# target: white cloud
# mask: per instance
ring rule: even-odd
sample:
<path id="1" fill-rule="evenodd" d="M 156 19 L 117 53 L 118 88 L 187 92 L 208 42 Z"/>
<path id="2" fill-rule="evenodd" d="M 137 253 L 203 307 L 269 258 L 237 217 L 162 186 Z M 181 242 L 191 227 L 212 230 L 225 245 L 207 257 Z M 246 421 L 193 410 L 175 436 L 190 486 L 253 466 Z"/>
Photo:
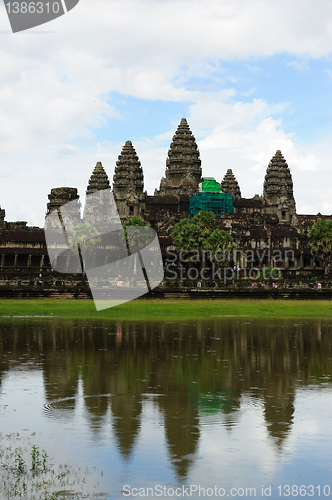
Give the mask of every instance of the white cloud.
<path id="1" fill-rule="evenodd" d="M 307 62 L 302 60 L 303 61 L 292 61 L 287 63 L 288 66 L 292 66 L 293 67 L 297 70 L 299 71 L 303 71 L 308 69 L 308 65 Z"/>
<path id="2" fill-rule="evenodd" d="M 41 224 L 50 188 L 64 184 L 78 186 L 82 192 L 96 162 L 105 160 L 110 179 L 122 144 L 98 143 L 98 128 L 111 119 L 122 120 L 121 113 L 106 97 L 112 91 L 143 99 L 190 103 L 189 123 L 195 135 L 199 138 L 204 171 L 221 178 L 227 168 L 233 168 L 246 197 L 261 192 L 264 173 L 268 162 L 277 149 L 281 149 L 290 165 L 301 171 L 320 170 L 320 149 L 303 154 L 295 145 L 295 136 L 283 131 L 283 123 L 275 117 L 282 115 L 288 104 L 257 99 L 247 102 L 240 101 L 252 91 L 251 84 L 241 97 L 234 88 L 238 78 L 224 69 L 221 61 L 245 59 L 254 71 L 263 71 L 263 66 L 250 60 L 285 52 L 293 54 L 300 68 L 303 63 L 301 59 L 325 57 L 332 52 L 332 3 L 328 0 L 321 0 L 319 8 L 314 0 L 273 1 L 263 0 L 221 2 L 217 0 L 200 0 L 115 0 L 96 0 L 92 3 L 81 0 L 77 7 L 64 16 L 38 29 L 12 35 L 8 33 L 9 25 L 4 6 L 0 4 L 0 60 L 0 176 L 3 182 L 0 192 L 0 202 L 12 220 L 25 214 L 29 222 Z M 174 132 L 166 122 L 165 134 L 140 141 L 136 146 L 143 165 L 147 189 L 151 194 L 164 174 L 167 151 L 164 142 L 168 135 L 170 141 Z M 16 190 L 20 203 L 13 201 L 12 190 Z M 84 143 L 80 149 L 74 141 L 78 138 Z M 196 87 L 195 78 L 206 80 Z M 42 29 L 51 32 L 41 36 Z M 90 131 L 94 127 L 96 136 Z"/>

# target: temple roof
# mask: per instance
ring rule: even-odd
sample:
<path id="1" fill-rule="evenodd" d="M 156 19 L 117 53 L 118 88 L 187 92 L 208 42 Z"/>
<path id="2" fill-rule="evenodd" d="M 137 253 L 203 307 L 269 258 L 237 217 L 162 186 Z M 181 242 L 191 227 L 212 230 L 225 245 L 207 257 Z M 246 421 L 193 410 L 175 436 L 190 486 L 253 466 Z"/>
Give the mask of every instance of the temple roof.
<path id="1" fill-rule="evenodd" d="M 332 219 L 332 215 L 321 215 L 320 213 L 316 215 L 311 214 L 307 214 L 309 215 L 303 214 L 297 215 L 298 223 L 299 225 L 304 226 L 310 226 L 310 227 L 319 220 L 322 219 Z"/>
<path id="2" fill-rule="evenodd" d="M 267 197 L 277 195 L 284 195 L 293 197 L 293 185 L 291 173 L 289 168 L 280 150 L 277 150 L 276 153 L 269 163 L 266 173 L 264 183 L 264 197 Z"/>
<path id="3" fill-rule="evenodd" d="M 222 191 L 225 193 L 232 193 L 233 195 L 233 199 L 240 199 L 241 197 L 241 193 L 239 185 L 231 169 L 228 169 L 222 181 L 220 186 Z"/>
<path id="4" fill-rule="evenodd" d="M 252 199 L 242 198 L 238 198 L 240 199 L 235 199 L 233 203 L 234 207 L 261 207 L 262 205 L 262 200 L 260 199 L 250 198 Z"/>
<path id="5" fill-rule="evenodd" d="M 86 195 L 91 194 L 95 192 L 103 190 L 111 188 L 110 187 L 110 185 L 108 177 L 101 163 L 102 162 L 97 162 L 89 181 L 86 192 Z"/>
<path id="6" fill-rule="evenodd" d="M 122 190 L 127 191 L 130 185 L 134 185 L 136 190 L 141 193 L 144 187 L 143 174 L 141 164 L 131 141 L 126 141 L 116 163 L 115 172 L 113 178 L 113 191 Z"/>
<path id="7" fill-rule="evenodd" d="M 194 170 L 201 177 L 201 163 L 199 151 L 197 147 L 196 141 L 190 129 L 186 119 L 182 118 L 174 136 L 168 152 L 168 157 L 166 161 L 166 165 L 169 170 L 177 169 Z"/>

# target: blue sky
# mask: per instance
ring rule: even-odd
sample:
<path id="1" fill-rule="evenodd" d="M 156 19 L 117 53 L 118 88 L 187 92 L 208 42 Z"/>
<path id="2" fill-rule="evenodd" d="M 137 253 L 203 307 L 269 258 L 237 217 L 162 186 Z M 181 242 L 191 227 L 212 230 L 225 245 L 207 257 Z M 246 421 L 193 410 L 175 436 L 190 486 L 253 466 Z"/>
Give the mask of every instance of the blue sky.
<path id="1" fill-rule="evenodd" d="M 249 0 L 93 0 L 80 0 L 79 4 L 67 14 L 43 26 L 12 35 L 4 7 L 0 3 L 0 206 L 6 210 L 6 220 L 27 220 L 30 225 L 43 225 L 48 195 L 52 187 L 69 186 L 78 188 L 83 201 L 87 182 L 97 161 L 101 161 L 112 182 L 115 163 L 126 140 L 132 140 L 142 164 L 146 191 L 151 195 L 164 174 L 169 144 L 181 118 L 186 117 L 199 146 L 204 174 L 221 181 L 227 169 L 232 168 L 245 198 L 262 194 L 265 170 L 276 150 L 281 149 L 292 171 L 298 213 L 332 213 L 331 151 L 332 127 L 332 3 L 328 0 Z"/>
<path id="2" fill-rule="evenodd" d="M 272 57 L 245 61 L 225 61 L 212 78 L 204 76 L 189 78 L 185 83 L 187 89 L 199 89 L 204 92 L 227 89 L 231 86 L 234 90 L 234 96 L 229 100 L 250 103 L 254 98 L 262 99 L 272 106 L 277 103 L 281 105 L 280 109 L 271 110 L 271 116 L 275 119 L 282 119 L 284 132 L 295 134 L 299 143 L 313 144 L 325 136 L 331 137 L 332 127 L 332 116 L 328 104 L 331 100 L 332 82 L 332 65 L 328 58 L 308 61 L 295 59 L 287 54 L 279 54 Z M 109 120 L 106 125 L 93 131 L 99 140 L 108 140 L 110 136 L 116 141 L 123 141 L 127 136 L 135 140 L 140 140 L 163 133 L 165 125 L 190 115 L 190 105 L 195 102 L 181 102 L 141 99 L 111 91 L 106 98 L 110 104 L 116 103 L 116 107 L 121 114 L 122 119 Z"/>

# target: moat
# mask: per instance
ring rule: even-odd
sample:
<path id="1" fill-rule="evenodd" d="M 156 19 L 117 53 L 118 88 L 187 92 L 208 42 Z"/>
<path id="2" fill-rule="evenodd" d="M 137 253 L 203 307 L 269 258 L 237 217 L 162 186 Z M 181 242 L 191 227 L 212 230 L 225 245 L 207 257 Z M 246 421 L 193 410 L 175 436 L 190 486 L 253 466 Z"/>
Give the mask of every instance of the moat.
<path id="1" fill-rule="evenodd" d="M 138 496 L 166 498 L 171 496 L 212 497 L 228 496 L 236 498 L 252 496 L 273 499 L 289 496 L 332 497 L 331 467 L 332 463 L 332 319 L 254 319 L 239 315 L 235 317 L 212 317 L 203 321 L 129 322 L 15 318 L 3 319 L 0 324 L 0 413 L 2 434 L 17 433 L 23 436 L 32 435 L 36 446 L 46 450 L 56 463 L 65 462 L 74 467 L 95 467 L 104 474 L 98 476 L 98 490 L 113 499 Z M 88 477 L 86 489 L 93 487 Z"/>

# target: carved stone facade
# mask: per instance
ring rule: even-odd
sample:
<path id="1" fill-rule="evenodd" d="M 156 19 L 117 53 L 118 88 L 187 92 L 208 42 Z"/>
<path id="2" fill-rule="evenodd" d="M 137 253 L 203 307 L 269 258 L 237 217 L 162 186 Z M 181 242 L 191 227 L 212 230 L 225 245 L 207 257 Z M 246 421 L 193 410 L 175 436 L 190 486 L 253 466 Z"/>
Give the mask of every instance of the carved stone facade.
<path id="1" fill-rule="evenodd" d="M 0 227 L 1 229 L 5 228 L 5 210 L 0 208 Z"/>
<path id="2" fill-rule="evenodd" d="M 88 187 L 87 185 L 86 195 L 88 195 L 96 192 L 101 190 L 110 189 L 110 185 L 108 177 L 103 167 L 101 162 L 97 162 L 97 163 L 89 180 Z"/>
<path id="3" fill-rule="evenodd" d="M 51 189 L 51 193 L 48 195 L 49 201 L 47 205 L 47 211 L 46 215 L 48 215 L 54 210 L 59 208 L 63 205 L 70 202 L 75 200 L 79 201 L 79 197 L 77 188 L 63 187 L 55 188 Z"/>
<path id="4" fill-rule="evenodd" d="M 86 202 L 84 208 L 84 222 L 93 224 L 97 223 L 100 228 L 103 223 L 108 223 L 110 219 L 117 211 L 112 199 L 110 185 L 108 177 L 101 163 L 102 162 L 97 162 L 88 184 L 86 192 Z"/>
<path id="5" fill-rule="evenodd" d="M 164 196 L 169 196 L 192 195 L 197 193 L 199 184 L 202 179 L 202 173 L 200 155 L 197 146 L 195 138 L 190 130 L 186 119 L 182 118 L 169 149 L 168 153 L 168 157 L 166 161 L 166 169 L 165 176 L 161 180 L 159 192 L 155 193 Z"/>
<path id="6" fill-rule="evenodd" d="M 239 185 L 231 169 L 228 169 L 222 181 L 220 186 L 221 190 L 225 193 L 231 193 L 233 196 L 233 200 L 236 199 L 240 199 L 241 197 L 241 193 Z"/>
<path id="7" fill-rule="evenodd" d="M 254 260 L 250 263 L 240 259 L 239 264 L 245 269 L 249 267 L 261 267 L 274 264 L 292 274 L 325 272 L 321 264 L 315 258 L 308 244 L 307 235 L 311 227 L 318 219 L 327 218 L 332 219 L 331 215 L 297 215 L 296 210 L 291 172 L 280 150 L 278 150 L 269 163 L 266 172 L 262 196 L 257 195 L 250 199 L 242 198 L 239 185 L 231 169 L 227 170 L 220 187 L 223 191 L 233 194 L 234 213 L 224 213 L 216 223 L 231 234 L 237 248 L 243 252 L 254 251 Z M 126 142 L 116 163 L 113 180 L 113 194 L 116 205 L 102 201 L 107 210 L 98 213 L 98 221 L 107 220 L 114 215 L 116 206 L 123 221 L 129 217 L 141 217 L 148 221 L 157 232 L 165 259 L 168 257 L 167 248 L 173 245 L 171 234 L 176 223 L 183 218 L 189 216 L 189 197 L 198 192 L 202 176 L 201 160 L 195 139 L 186 121 L 183 117 L 176 131 L 168 153 L 165 177 L 161 179 L 160 187 L 153 196 L 148 196 L 144 190 L 143 169 L 131 141 Z M 49 267 L 43 230 L 38 228 L 27 228 L 25 222 L 10 223 L 5 221 L 5 211 L 0 209 L 0 245 L 1 267 Z M 81 221 L 80 206 L 77 188 L 52 188 L 47 206 L 47 215 L 69 202 L 74 202 L 68 215 L 72 225 Z M 87 186 L 86 195 L 93 199 L 111 192 L 109 178 L 101 163 L 97 162 Z M 96 206 L 86 204 L 84 216 L 86 220 L 96 221 L 97 202 Z M 275 251 L 283 252 L 282 261 L 278 263 L 274 260 Z"/>
<path id="8" fill-rule="evenodd" d="M 113 178 L 113 193 L 120 217 L 131 217 L 129 216 L 142 217 L 144 214 L 144 208 L 146 195 L 143 191 L 144 186 L 143 173 L 140 161 L 130 140 L 126 142 L 116 163 L 115 172 Z"/>
<path id="9" fill-rule="evenodd" d="M 80 209 L 81 205 L 79 201 L 79 197 L 78 192 L 76 188 L 64 187 L 59 188 L 55 188 L 51 189 L 51 193 L 48 195 L 49 201 L 47 205 L 47 211 L 46 216 L 55 210 L 57 210 L 62 206 L 67 204 L 70 202 L 74 202 L 67 206 L 64 217 L 62 221 L 64 224 L 67 230 L 71 229 L 75 225 L 80 222 Z"/>
<path id="10" fill-rule="evenodd" d="M 265 177 L 263 194 L 265 209 L 266 213 L 278 215 L 279 221 L 282 223 L 288 223 L 292 221 L 292 217 L 296 214 L 295 200 L 293 194 L 293 184 L 290 170 L 280 150 L 279 149 L 271 160 L 268 166 Z"/>

